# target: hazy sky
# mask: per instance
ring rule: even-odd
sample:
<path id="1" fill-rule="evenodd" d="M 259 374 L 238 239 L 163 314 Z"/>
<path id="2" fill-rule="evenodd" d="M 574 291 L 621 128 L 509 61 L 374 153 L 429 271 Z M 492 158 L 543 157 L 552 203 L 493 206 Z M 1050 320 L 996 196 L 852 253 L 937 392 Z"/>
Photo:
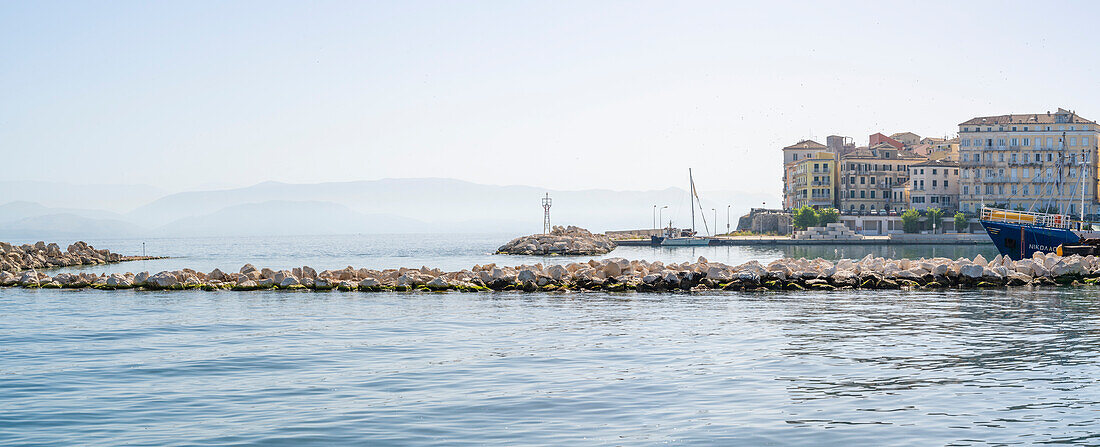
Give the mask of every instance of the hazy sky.
<path id="1" fill-rule="evenodd" d="M 869 133 L 907 131 L 942 137 L 973 116 L 1073 108 L 1089 119 L 1100 119 L 1094 4 L 1016 2 L 864 3 L 556 1 L 334 2 L 4 2 L 0 7 L 0 136 L 5 180 L 59 180 L 93 183 L 144 183 L 175 189 L 214 186 L 241 186 L 267 180 L 294 182 L 348 181 L 394 177 L 449 177 L 491 184 L 529 184 L 561 189 L 645 189 L 684 186 L 687 167 L 695 167 L 700 190 L 729 189 L 780 194 L 779 148 L 805 138 L 842 133 L 865 145 Z"/>

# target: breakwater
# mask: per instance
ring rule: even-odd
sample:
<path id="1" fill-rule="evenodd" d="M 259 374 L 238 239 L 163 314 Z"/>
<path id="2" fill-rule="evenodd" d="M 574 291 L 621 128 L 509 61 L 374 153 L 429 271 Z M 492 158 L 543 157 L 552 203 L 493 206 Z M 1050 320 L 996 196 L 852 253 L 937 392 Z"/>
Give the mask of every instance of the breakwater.
<path id="1" fill-rule="evenodd" d="M 447 272 L 427 267 L 377 270 L 349 268 L 317 271 L 309 266 L 277 271 L 248 264 L 230 274 L 217 269 L 207 273 L 186 269 L 172 271 L 106 274 L 62 273 L 53 276 L 41 271 L 0 272 L 0 285 L 34 288 L 72 288 L 178 290 L 191 289 L 216 290 L 250 290 L 273 289 L 287 290 L 394 291 L 559 291 L 664 292 L 721 290 L 754 291 L 784 290 L 921 289 L 1088 284 L 1100 283 L 1100 260 L 1093 256 L 1061 256 L 1040 253 L 1032 258 L 1016 261 L 1000 256 L 987 260 L 979 254 L 976 258 L 888 259 L 869 255 L 861 259 L 842 259 L 834 262 L 822 259 L 780 259 L 767 264 L 751 261 L 735 266 L 712 262 L 700 257 L 696 262 L 672 263 L 652 262 L 617 258 L 565 264 L 504 266 L 494 264 L 476 265 L 468 269 Z"/>
<path id="2" fill-rule="evenodd" d="M 497 249 L 497 254 L 568 256 L 586 256 L 606 254 L 616 248 L 616 243 L 604 234 L 594 234 L 585 229 L 573 226 L 566 227 L 554 226 L 549 234 L 537 234 L 516 238 Z"/>
<path id="3" fill-rule="evenodd" d="M 85 265 L 95 265 L 127 261 L 161 259 L 157 257 L 139 256 L 129 256 L 111 252 L 105 249 L 98 250 L 82 241 L 71 244 L 63 251 L 58 244 L 40 241 L 34 244 L 15 245 L 0 241 L 0 272 L 10 272 L 15 273 L 31 269 L 44 269 Z"/>

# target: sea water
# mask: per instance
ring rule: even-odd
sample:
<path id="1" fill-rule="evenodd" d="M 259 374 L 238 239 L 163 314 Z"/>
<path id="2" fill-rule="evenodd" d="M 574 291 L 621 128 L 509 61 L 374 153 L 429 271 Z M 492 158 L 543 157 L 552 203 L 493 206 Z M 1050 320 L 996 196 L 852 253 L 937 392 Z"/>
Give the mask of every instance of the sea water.
<path id="1" fill-rule="evenodd" d="M 0 288 L 0 444 L 39 445 L 347 444 L 606 445 L 671 444 L 771 445 L 851 445 L 1100 443 L 1100 289 L 1060 288 L 947 291 L 888 291 L 668 294 L 381 293 L 38 290 Z M 150 255 L 172 255 L 173 259 L 95 267 L 101 271 L 236 268 L 245 262 L 276 268 L 310 265 L 316 268 L 430 266 L 456 270 L 480 263 L 516 264 L 541 260 L 490 255 L 500 236 L 435 236 L 195 239 L 144 241 Z M 679 262 L 702 257 L 727 263 L 801 256 L 990 256 L 989 247 L 867 247 L 766 248 L 619 248 L 611 256 Z M 140 251 L 142 241 L 88 241 L 129 255 Z"/>

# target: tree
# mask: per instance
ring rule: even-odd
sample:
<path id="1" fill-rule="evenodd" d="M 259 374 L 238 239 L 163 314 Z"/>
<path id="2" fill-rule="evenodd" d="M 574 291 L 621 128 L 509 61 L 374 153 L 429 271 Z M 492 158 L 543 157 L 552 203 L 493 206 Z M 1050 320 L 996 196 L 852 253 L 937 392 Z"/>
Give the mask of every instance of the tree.
<path id="1" fill-rule="evenodd" d="M 968 232 L 969 228 L 969 221 L 966 215 L 961 212 L 957 212 L 954 216 L 954 220 L 955 230 L 958 233 Z"/>
<path id="2" fill-rule="evenodd" d="M 939 227 L 944 213 L 942 209 L 937 208 L 933 207 L 926 210 L 926 215 L 931 223 L 932 221 L 932 229 L 934 230 Z"/>
<path id="3" fill-rule="evenodd" d="M 920 212 L 915 209 L 910 208 L 901 215 L 901 219 L 903 224 L 903 228 L 906 233 L 915 233 L 919 232 L 920 226 Z"/>
<path id="4" fill-rule="evenodd" d="M 817 226 L 817 216 L 814 209 L 809 206 L 805 206 L 795 212 L 793 218 L 793 223 L 796 230 L 804 230 L 809 227 Z"/>
<path id="5" fill-rule="evenodd" d="M 817 221 L 817 225 L 824 226 L 830 223 L 834 223 L 839 221 L 839 211 L 834 208 L 825 208 L 817 211 L 816 215 Z"/>

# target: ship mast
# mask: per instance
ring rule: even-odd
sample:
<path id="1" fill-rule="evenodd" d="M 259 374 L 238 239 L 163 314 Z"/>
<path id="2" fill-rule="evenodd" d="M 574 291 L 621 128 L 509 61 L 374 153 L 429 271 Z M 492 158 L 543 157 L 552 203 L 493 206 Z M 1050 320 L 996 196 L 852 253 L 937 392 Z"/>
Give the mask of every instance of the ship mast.
<path id="1" fill-rule="evenodd" d="M 695 232 L 694 228 L 695 224 L 694 214 L 695 202 L 695 188 L 691 168 L 689 168 L 689 179 L 690 189 L 689 194 L 691 201 L 692 223 L 691 229 L 693 236 Z"/>

